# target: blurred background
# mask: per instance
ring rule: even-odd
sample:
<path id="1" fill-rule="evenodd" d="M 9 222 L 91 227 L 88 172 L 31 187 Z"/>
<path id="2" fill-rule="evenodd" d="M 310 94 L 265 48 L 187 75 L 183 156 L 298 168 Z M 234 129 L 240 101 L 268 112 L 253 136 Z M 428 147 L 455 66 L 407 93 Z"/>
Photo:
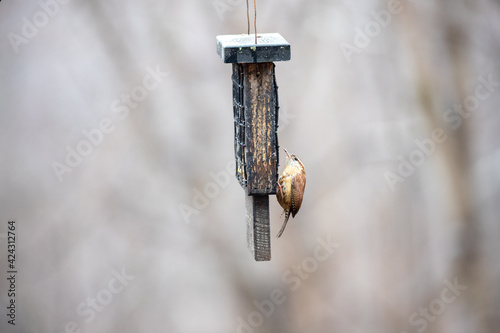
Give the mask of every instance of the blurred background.
<path id="1" fill-rule="evenodd" d="M 247 248 L 244 193 L 234 176 L 234 165 L 231 65 L 222 63 L 215 52 L 216 35 L 246 33 L 246 4 L 244 0 L 132 1 L 33 0 L 0 2 L 0 151 L 1 167 L 0 208 L 1 332 L 340 332 L 344 333 L 497 332 L 500 322 L 500 131 L 500 3 L 492 0 L 462 1 L 258 1 L 258 32 L 279 32 L 291 45 L 292 61 L 276 63 L 280 108 L 279 144 L 300 157 L 307 167 L 307 184 L 303 206 L 279 240 L 274 237 L 282 224 L 281 208 L 271 196 L 272 261 L 255 263 Z M 7 221 L 16 220 L 16 326 L 8 324 Z M 280 172 L 286 161 L 281 153 Z"/>

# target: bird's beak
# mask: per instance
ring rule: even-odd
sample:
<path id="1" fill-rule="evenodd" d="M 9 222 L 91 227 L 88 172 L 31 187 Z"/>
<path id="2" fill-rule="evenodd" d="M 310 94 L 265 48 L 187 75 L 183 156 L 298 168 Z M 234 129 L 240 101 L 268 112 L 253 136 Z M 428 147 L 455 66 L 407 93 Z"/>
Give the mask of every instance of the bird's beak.
<path id="1" fill-rule="evenodd" d="M 287 150 L 284 148 L 283 149 L 287 155 L 287 156 L 290 160 L 291 157 Z"/>

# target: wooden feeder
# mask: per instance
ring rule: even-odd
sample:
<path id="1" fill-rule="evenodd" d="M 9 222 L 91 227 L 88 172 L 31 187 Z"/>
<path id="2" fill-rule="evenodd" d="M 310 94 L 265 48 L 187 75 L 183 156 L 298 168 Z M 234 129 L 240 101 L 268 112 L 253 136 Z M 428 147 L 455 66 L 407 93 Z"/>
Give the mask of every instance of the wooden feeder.
<path id="1" fill-rule="evenodd" d="M 276 194 L 279 160 L 279 149 L 277 132 L 278 126 L 278 114 L 279 108 L 274 61 L 285 61 L 290 60 L 290 44 L 278 33 L 258 34 L 257 45 L 253 35 L 225 35 L 217 36 L 217 52 L 224 63 L 232 63 L 233 101 L 233 109 L 235 141 L 236 177 L 246 193 L 246 204 L 247 236 L 249 248 L 256 261 L 267 261 L 271 260 L 270 238 L 269 195 Z"/>

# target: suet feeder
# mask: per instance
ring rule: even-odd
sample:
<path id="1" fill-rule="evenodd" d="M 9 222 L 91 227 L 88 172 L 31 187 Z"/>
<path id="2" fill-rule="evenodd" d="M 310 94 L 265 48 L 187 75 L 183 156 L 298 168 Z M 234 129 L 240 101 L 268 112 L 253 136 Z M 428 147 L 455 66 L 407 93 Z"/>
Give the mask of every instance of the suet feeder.
<path id="1" fill-rule="evenodd" d="M 225 35 L 217 36 L 217 52 L 224 63 L 232 63 L 233 106 L 234 128 L 234 144 L 236 164 L 236 177 L 246 194 L 246 213 L 248 246 L 253 256 L 256 261 L 267 261 L 271 260 L 270 236 L 269 195 L 276 194 L 279 160 L 279 149 L 277 131 L 279 106 L 274 62 L 291 60 L 290 45 L 279 33 L 257 34 L 257 45 L 253 35 Z"/>

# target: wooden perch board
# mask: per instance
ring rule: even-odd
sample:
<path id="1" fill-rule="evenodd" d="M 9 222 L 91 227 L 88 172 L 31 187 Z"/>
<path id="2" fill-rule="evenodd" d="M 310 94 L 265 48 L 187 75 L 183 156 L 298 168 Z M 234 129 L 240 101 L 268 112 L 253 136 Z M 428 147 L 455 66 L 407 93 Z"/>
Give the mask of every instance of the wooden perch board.
<path id="1" fill-rule="evenodd" d="M 256 261 L 267 261 L 271 260 L 270 224 L 269 215 L 269 195 L 255 195 L 246 197 L 247 221 L 247 236 L 249 249 Z"/>

